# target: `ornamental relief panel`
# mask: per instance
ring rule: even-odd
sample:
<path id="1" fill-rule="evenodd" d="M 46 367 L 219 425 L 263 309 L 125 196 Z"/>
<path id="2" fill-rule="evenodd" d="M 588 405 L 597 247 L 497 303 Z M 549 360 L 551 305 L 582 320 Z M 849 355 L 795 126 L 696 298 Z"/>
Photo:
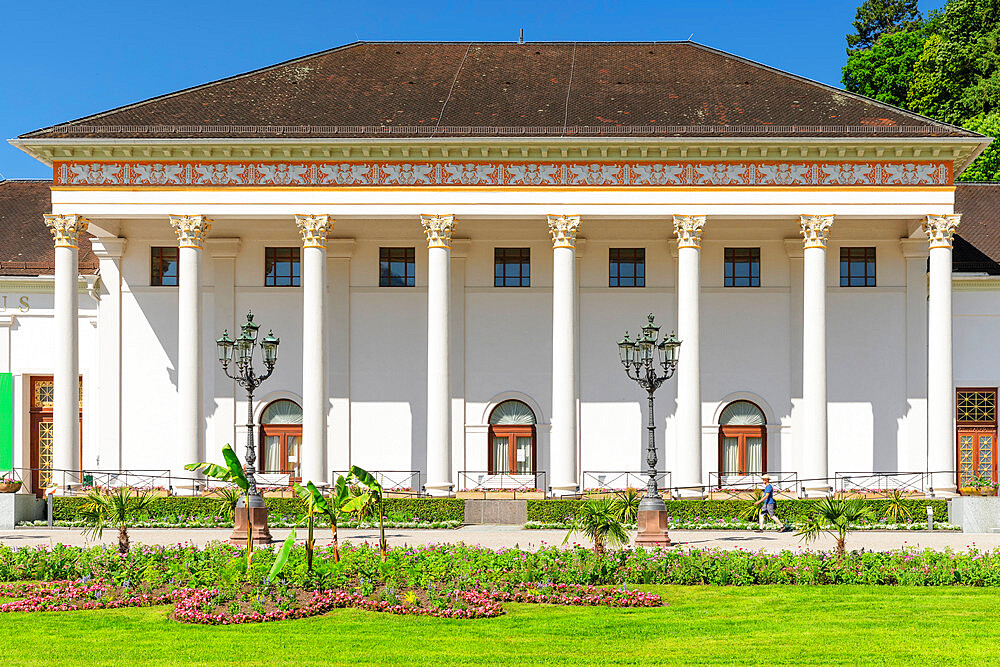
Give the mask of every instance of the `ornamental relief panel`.
<path id="1" fill-rule="evenodd" d="M 942 161 L 912 162 L 721 162 L 717 161 L 691 162 L 644 161 L 590 162 L 400 162 L 382 161 L 360 162 L 119 162 L 55 162 L 54 185 L 101 186 L 345 186 L 357 187 L 400 186 L 536 186 L 571 187 L 744 186 L 932 186 L 952 184 L 952 164 Z"/>

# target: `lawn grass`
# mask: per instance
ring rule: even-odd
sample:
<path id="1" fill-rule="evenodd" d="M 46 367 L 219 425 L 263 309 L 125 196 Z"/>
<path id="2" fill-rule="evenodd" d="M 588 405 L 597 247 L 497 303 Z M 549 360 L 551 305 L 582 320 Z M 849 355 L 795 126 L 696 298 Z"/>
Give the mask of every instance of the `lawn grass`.
<path id="1" fill-rule="evenodd" d="M 761 664 L 996 664 L 1000 657 L 1000 591 L 994 589 L 837 586 L 810 587 L 762 586 L 758 587 L 651 587 L 670 605 L 653 609 L 621 609 L 511 605 L 503 618 L 466 621 L 403 617 L 353 610 L 336 610 L 325 616 L 302 620 L 223 627 L 181 625 L 169 619 L 169 607 L 94 611 L 3 614 L 0 618 L 0 652 L 6 664 L 408 664 L 484 665 Z"/>

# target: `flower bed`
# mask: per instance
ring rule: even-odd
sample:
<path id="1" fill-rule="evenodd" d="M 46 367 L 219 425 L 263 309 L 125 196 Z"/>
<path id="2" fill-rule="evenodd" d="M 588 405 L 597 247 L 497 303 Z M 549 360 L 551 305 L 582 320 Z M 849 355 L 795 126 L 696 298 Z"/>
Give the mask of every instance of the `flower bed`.
<path id="1" fill-rule="evenodd" d="M 219 516 L 209 517 L 191 516 L 193 517 L 167 517 L 159 519 L 136 520 L 130 523 L 130 528 L 230 528 L 234 526 L 233 520 Z M 455 529 L 463 526 L 462 522 L 449 520 L 434 522 L 412 521 L 385 521 L 385 528 L 402 529 Z M 268 517 L 269 528 L 298 528 L 306 525 L 301 518 L 278 517 Z M 338 521 L 338 528 L 363 529 L 376 529 L 380 526 L 375 518 L 367 521 L 347 520 Z M 82 520 L 59 520 L 52 523 L 56 527 L 82 528 L 88 524 Z M 46 520 L 20 521 L 17 526 L 41 527 L 49 525 Z M 314 525 L 318 529 L 330 529 L 329 521 L 317 520 Z"/>
<path id="2" fill-rule="evenodd" d="M 668 529 L 677 530 L 760 530 L 759 522 L 735 521 L 720 519 L 713 521 L 677 521 L 668 516 Z M 882 521 L 877 523 L 859 524 L 850 524 L 850 530 L 871 531 L 879 530 L 896 531 L 912 531 L 927 530 L 927 523 L 915 521 L 906 523 L 890 523 Z M 525 529 L 568 530 L 572 528 L 573 524 L 566 522 L 545 523 L 529 521 L 525 525 Z M 933 525 L 934 530 L 960 531 L 962 527 L 946 522 L 935 521 Z M 763 530 L 775 532 L 781 528 L 777 524 L 769 521 L 765 523 Z M 636 524 L 626 524 L 625 528 L 629 530 L 636 530 Z"/>
<path id="3" fill-rule="evenodd" d="M 173 599 L 174 593 L 164 590 L 154 592 L 133 590 L 129 587 L 117 587 L 104 580 L 82 580 L 80 581 L 62 581 L 42 583 L 33 582 L 29 583 L 0 584 L 0 596 L 20 598 L 0 605 L 0 612 L 25 612 L 66 611 L 90 609 L 107 609 L 127 607 L 141 607 L 167 604 Z"/>
<path id="4" fill-rule="evenodd" d="M 340 608 L 357 608 L 375 612 L 454 619 L 494 618 L 505 613 L 501 603 L 510 602 L 518 603 L 618 607 L 654 607 L 663 605 L 660 596 L 642 591 L 567 584 L 545 585 L 521 584 L 503 589 L 478 588 L 469 590 L 459 589 L 432 595 L 433 588 L 397 592 L 394 588 L 382 586 L 377 597 L 343 589 L 323 590 L 290 589 L 286 586 L 274 586 L 237 592 L 205 588 L 182 588 L 141 593 L 126 586 L 115 586 L 104 580 L 92 581 L 73 581 L 12 583 L 0 584 L 0 596 L 22 598 L 0 605 L 0 612 L 42 612 L 153 606 L 174 603 L 173 618 L 181 622 L 214 625 L 224 625 L 263 622 L 311 617 Z"/>

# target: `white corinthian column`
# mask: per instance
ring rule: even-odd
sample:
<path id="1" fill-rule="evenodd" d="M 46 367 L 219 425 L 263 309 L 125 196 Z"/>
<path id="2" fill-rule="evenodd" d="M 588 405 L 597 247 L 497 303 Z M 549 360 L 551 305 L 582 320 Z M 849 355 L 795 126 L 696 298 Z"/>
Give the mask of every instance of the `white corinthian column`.
<path id="1" fill-rule="evenodd" d="M 576 369 L 577 347 L 576 315 L 576 238 L 581 222 L 580 216 L 548 215 L 548 224 L 553 243 L 552 328 L 553 341 L 552 352 L 552 393 L 550 455 L 551 488 L 556 495 L 576 493 L 578 489 L 576 455 L 577 445 Z"/>
<path id="2" fill-rule="evenodd" d="M 682 343 L 677 371 L 677 407 L 676 412 L 677 434 L 675 465 L 673 481 L 682 496 L 701 495 L 702 480 L 702 408 L 700 378 L 700 247 L 702 231 L 707 216 L 699 215 L 685 216 L 675 215 L 673 219 L 678 249 L 677 310 L 678 336 Z"/>
<path id="3" fill-rule="evenodd" d="M 327 215 L 295 215 L 296 223 L 302 237 L 301 276 L 303 303 L 303 328 L 302 332 L 303 354 L 302 379 L 303 419 L 303 435 L 299 453 L 302 480 L 310 480 L 317 484 L 326 483 L 330 470 L 326 463 L 327 441 L 327 417 L 329 410 L 327 386 L 326 285 L 327 239 L 334 226 L 334 221 Z"/>
<path id="4" fill-rule="evenodd" d="M 178 237 L 178 346 L 177 379 L 178 390 L 177 411 L 177 426 L 178 442 L 171 468 L 178 476 L 191 476 L 182 468 L 185 464 L 204 460 L 203 451 L 202 356 L 201 260 L 205 239 L 211 227 L 211 221 L 203 216 L 170 216 L 170 223 Z"/>
<path id="5" fill-rule="evenodd" d="M 826 246 L 829 232 L 834 220 L 833 216 L 803 215 L 800 219 L 800 229 L 804 240 L 803 271 L 803 349 L 802 384 L 803 414 L 800 475 L 806 479 L 805 489 L 814 493 L 828 493 L 831 484 L 823 478 L 828 478 L 827 364 L 825 302 L 826 292 Z"/>
<path id="6" fill-rule="evenodd" d="M 955 455 L 955 402 L 953 373 L 952 284 L 952 257 L 953 235 L 960 222 L 960 214 L 928 215 L 922 227 L 929 240 L 928 350 L 927 385 L 927 428 L 928 470 L 933 473 L 931 483 L 935 495 L 951 495 L 956 492 Z"/>
<path id="7" fill-rule="evenodd" d="M 55 274 L 54 315 L 57 345 L 54 353 L 53 422 L 54 432 L 52 469 L 61 470 L 79 470 L 81 466 L 80 456 L 79 413 L 78 290 L 78 253 L 79 235 L 86 231 L 89 220 L 75 215 L 58 215 L 44 214 L 44 220 L 54 239 Z M 53 474 L 53 482 L 80 483 L 79 479 L 73 475 Z"/>
<path id="8" fill-rule="evenodd" d="M 427 475 L 426 490 L 433 495 L 449 495 L 453 487 L 451 476 L 451 398 L 450 375 L 450 279 L 451 241 L 455 225 L 454 215 L 423 215 L 420 220 L 426 234 L 428 246 L 427 331 Z"/>

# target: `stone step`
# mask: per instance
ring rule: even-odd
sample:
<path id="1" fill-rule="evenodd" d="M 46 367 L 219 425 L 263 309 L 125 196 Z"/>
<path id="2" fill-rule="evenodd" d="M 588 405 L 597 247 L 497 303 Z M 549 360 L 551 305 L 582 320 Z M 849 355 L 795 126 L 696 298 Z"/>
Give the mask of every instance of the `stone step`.
<path id="1" fill-rule="evenodd" d="M 465 499 L 464 504 L 464 523 L 474 525 L 490 524 L 503 525 L 524 525 L 527 521 L 527 501 L 510 499 L 494 500 L 487 500 Z"/>

